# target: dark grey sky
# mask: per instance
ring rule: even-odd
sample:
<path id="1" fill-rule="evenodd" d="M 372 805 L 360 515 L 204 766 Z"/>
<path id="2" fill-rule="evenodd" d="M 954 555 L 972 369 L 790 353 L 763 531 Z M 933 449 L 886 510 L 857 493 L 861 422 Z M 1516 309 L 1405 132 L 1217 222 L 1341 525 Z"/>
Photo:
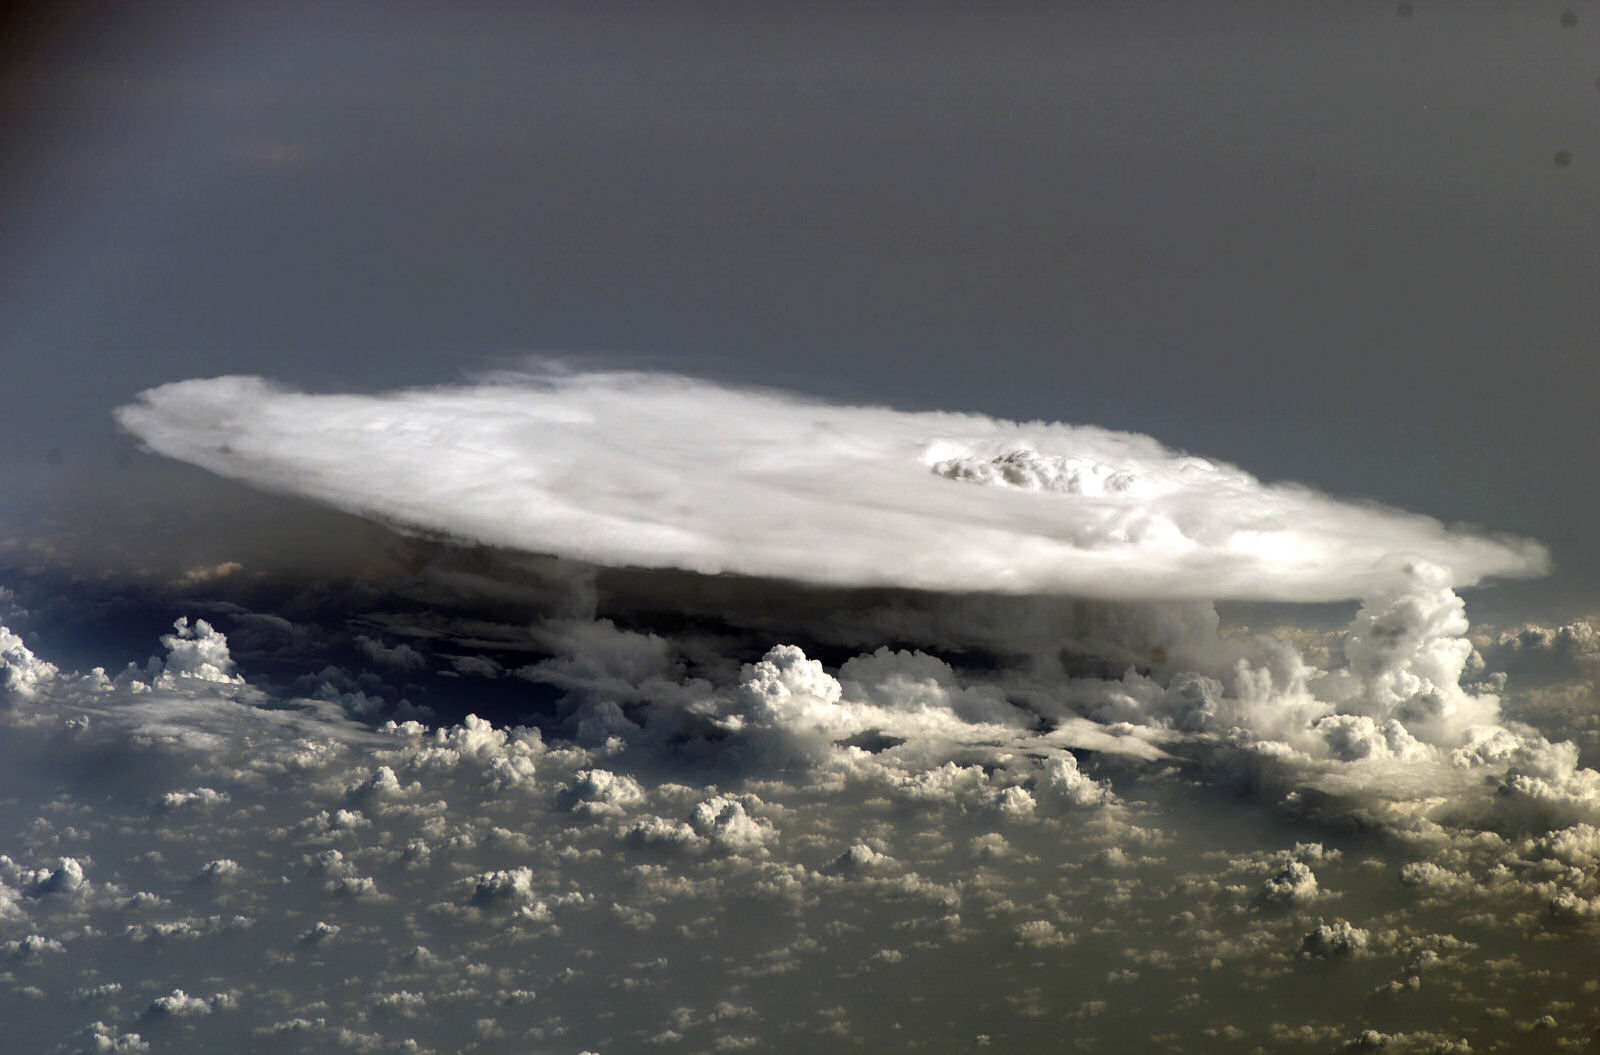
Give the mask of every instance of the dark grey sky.
<path id="1" fill-rule="evenodd" d="M 1087 5 L 633 5 L 250 5 L 92 10 L 37 37 L 9 82 L 0 190 L 0 473 L 10 514 L 41 486 L 93 492 L 110 443 L 109 411 L 146 385 L 240 371 L 323 388 L 437 382 L 526 351 L 572 351 L 903 406 L 967 409 L 1129 428 L 1257 472 L 1545 539 L 1560 567 L 1541 595 L 1600 602 L 1596 393 L 1600 377 L 1600 8 L 1567 4 Z"/>

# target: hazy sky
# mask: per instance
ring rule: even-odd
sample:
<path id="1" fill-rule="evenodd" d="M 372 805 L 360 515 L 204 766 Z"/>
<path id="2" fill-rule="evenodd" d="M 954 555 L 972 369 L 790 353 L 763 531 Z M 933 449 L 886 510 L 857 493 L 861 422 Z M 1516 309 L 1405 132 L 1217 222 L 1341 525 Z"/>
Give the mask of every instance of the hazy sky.
<path id="1" fill-rule="evenodd" d="M 1594 396 L 1600 381 L 1600 8 L 1574 3 L 1436 4 L 36 4 L 0 28 L 0 1042 L 48 1052 L 805 1051 L 1568 1051 L 1600 1047 L 1600 544 Z"/>
<path id="2" fill-rule="evenodd" d="M 1546 540 L 1559 570 L 1539 591 L 1600 597 L 1593 460 L 1600 309 L 1600 17 L 1554 5 L 1372 4 L 1258 5 L 575 5 L 230 5 L 91 8 L 22 33 L 7 90 L 0 214 L 0 447 L 7 476 L 54 476 L 67 490 L 92 491 L 112 408 L 152 383 L 245 372 L 324 389 L 441 382 L 525 351 L 575 351 L 862 400 L 1125 427 L 1259 473 Z"/>

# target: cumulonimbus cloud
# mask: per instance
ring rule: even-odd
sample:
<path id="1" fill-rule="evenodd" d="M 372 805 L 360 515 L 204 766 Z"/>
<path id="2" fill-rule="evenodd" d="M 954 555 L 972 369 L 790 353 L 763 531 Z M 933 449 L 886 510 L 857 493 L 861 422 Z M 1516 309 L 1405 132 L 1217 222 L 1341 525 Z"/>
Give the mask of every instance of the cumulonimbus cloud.
<path id="1" fill-rule="evenodd" d="M 1324 601 L 1370 596 L 1389 588 L 1417 560 L 1445 568 L 1455 585 L 1545 572 L 1548 555 L 1535 542 L 1448 528 L 1436 520 L 1369 503 L 1338 500 L 1298 485 L 1264 483 L 1237 467 L 1176 452 L 1147 436 L 1058 423 L 1019 423 L 975 415 L 840 405 L 664 374 L 552 371 L 492 377 L 479 383 L 368 395 L 306 394 L 252 376 L 189 380 L 153 388 L 116 412 L 119 424 L 156 452 L 259 487 L 294 494 L 401 527 L 600 564 L 748 575 L 838 586 L 898 586 L 945 591 L 1052 593 L 1118 600 L 1234 599 Z"/>

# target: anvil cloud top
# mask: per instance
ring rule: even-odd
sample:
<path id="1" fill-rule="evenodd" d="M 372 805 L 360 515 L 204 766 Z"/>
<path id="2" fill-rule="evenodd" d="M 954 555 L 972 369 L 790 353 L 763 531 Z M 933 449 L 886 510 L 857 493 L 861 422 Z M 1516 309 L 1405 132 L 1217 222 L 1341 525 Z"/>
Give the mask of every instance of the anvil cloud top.
<path id="1" fill-rule="evenodd" d="M 1417 560 L 1445 567 L 1455 585 L 1544 572 L 1547 556 L 1537 543 L 1448 528 L 1435 520 L 1372 504 L 1338 500 L 1296 485 L 1266 484 L 1236 467 L 1172 451 L 1148 436 L 1058 423 L 1018 423 L 983 416 L 839 405 L 662 374 L 550 371 L 497 375 L 475 384 L 372 395 L 321 395 L 290 391 L 253 376 L 192 380 L 152 388 L 116 413 L 119 423 L 153 450 L 220 474 L 417 530 L 603 564 L 742 574 L 840 586 L 889 585 L 950 591 L 1065 594 L 1114 599 L 1239 599 L 1320 601 L 1369 596 L 1388 587 Z"/>

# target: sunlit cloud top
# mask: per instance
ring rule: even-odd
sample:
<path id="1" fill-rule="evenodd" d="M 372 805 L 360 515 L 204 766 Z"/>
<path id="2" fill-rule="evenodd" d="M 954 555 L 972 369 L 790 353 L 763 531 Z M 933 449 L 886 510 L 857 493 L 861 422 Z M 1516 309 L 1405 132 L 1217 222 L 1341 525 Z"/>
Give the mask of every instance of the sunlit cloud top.
<path id="1" fill-rule="evenodd" d="M 1367 503 L 1338 500 L 1297 485 L 1265 484 L 1237 467 L 1170 450 L 1149 436 L 1057 423 L 1019 423 L 977 415 L 840 405 L 664 374 L 555 372 L 496 376 L 478 383 L 373 395 L 307 395 L 250 376 L 192 380 L 156 387 L 117 411 L 117 421 L 153 451 L 262 488 L 290 493 L 410 529 L 602 564 L 750 575 L 840 586 L 893 586 L 950 591 L 1065 594 L 1112 599 L 1238 599 L 1321 601 L 1370 596 L 1389 588 L 1419 560 L 1445 569 L 1456 586 L 1472 585 L 1487 577 L 1542 575 L 1548 558 L 1538 543 L 1446 527 L 1434 519 Z"/>

